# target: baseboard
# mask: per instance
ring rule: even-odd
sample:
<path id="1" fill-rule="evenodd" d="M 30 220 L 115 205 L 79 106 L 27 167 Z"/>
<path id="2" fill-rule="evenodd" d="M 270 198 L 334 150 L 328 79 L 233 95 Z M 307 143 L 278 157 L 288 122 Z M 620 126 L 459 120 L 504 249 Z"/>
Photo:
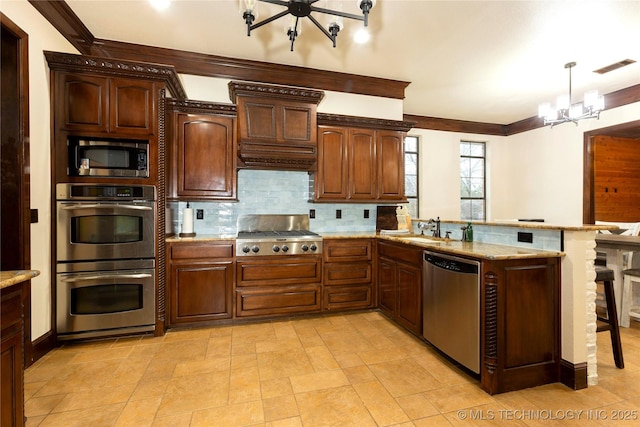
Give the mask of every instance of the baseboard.
<path id="1" fill-rule="evenodd" d="M 28 365 L 27 367 L 34 363 L 55 347 L 55 341 L 53 335 L 53 331 L 49 331 L 34 341 L 32 343 L 32 359 Z"/>
<path id="2" fill-rule="evenodd" d="M 560 365 L 560 379 L 561 383 L 575 390 L 586 389 L 588 385 L 587 380 L 587 363 L 585 362 L 574 364 L 563 359 Z"/>

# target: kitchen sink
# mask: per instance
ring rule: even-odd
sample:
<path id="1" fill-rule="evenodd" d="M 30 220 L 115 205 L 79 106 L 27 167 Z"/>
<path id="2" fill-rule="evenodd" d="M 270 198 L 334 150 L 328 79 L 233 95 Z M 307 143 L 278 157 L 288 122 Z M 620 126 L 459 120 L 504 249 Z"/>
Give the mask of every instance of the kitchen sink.
<path id="1" fill-rule="evenodd" d="M 402 239 L 404 240 L 417 243 L 434 244 L 440 244 L 444 241 L 440 240 L 434 239 L 424 236 L 426 237 L 407 237 Z"/>

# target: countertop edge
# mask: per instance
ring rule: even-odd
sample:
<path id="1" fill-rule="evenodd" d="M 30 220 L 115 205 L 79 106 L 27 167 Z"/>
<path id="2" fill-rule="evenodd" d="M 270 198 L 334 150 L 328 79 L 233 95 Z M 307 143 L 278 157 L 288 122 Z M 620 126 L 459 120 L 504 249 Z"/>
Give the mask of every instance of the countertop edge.
<path id="1" fill-rule="evenodd" d="M 11 286 L 28 280 L 39 275 L 41 271 L 35 270 L 10 270 L 6 271 L 0 271 L 0 289 L 4 289 Z"/>

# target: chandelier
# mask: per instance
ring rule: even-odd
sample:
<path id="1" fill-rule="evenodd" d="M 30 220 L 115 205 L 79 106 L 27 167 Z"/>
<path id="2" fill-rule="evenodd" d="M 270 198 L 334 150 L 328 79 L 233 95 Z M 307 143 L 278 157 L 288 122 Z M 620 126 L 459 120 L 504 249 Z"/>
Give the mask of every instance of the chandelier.
<path id="1" fill-rule="evenodd" d="M 575 62 L 569 62 L 563 67 L 569 69 L 569 90 L 568 95 L 562 95 L 557 98 L 556 106 L 554 107 L 549 103 L 540 104 L 538 110 L 538 116 L 544 119 L 544 124 L 553 126 L 567 122 L 572 122 L 577 125 L 579 120 L 583 119 L 594 118 L 599 119 L 599 114 L 604 108 L 604 96 L 599 96 L 596 90 L 585 92 L 584 101 L 579 103 L 573 104 L 572 100 L 571 71 L 576 64 Z"/>
<path id="2" fill-rule="evenodd" d="M 362 21 L 364 22 L 364 27 L 368 27 L 368 17 L 370 10 L 376 5 L 376 0 L 356 0 L 358 6 L 362 11 L 362 16 L 314 6 L 318 0 L 291 0 L 287 1 L 277 0 L 239 0 L 242 14 L 247 26 L 247 36 L 250 36 L 251 31 L 275 20 L 290 14 L 289 25 L 285 26 L 285 31 L 291 43 L 291 51 L 293 51 L 294 43 L 296 39 L 301 33 L 301 25 L 300 18 L 307 18 L 324 34 L 332 41 L 334 49 L 336 46 L 336 41 L 338 33 L 343 27 L 343 18 L 347 18 Z M 285 10 L 275 15 L 254 24 L 258 15 L 256 7 L 258 1 L 269 3 L 285 7 Z M 310 13 L 316 12 L 333 16 L 334 17 L 325 29 Z"/>

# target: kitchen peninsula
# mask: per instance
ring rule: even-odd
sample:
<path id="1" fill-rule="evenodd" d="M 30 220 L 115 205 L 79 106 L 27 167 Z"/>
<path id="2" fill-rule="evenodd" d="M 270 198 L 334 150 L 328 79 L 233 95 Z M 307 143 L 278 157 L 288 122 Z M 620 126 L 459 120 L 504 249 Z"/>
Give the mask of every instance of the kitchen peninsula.
<path id="1" fill-rule="evenodd" d="M 577 389 L 597 383 L 597 367 L 595 357 L 595 311 L 590 305 L 595 301 L 595 272 L 592 267 L 595 256 L 595 231 L 607 228 L 602 226 L 560 226 L 543 223 L 502 221 L 473 223 L 475 231 L 475 241 L 471 243 L 461 242 L 457 239 L 435 239 L 415 233 L 407 236 L 382 236 L 374 231 L 334 231 L 315 228 L 311 219 L 311 229 L 323 236 L 325 248 L 329 242 L 344 240 L 353 241 L 370 241 L 374 243 L 374 276 L 373 283 L 376 288 L 376 305 L 368 306 L 381 308 L 380 277 L 380 245 L 389 244 L 413 253 L 415 275 L 420 274 L 421 253 L 425 248 L 481 260 L 488 266 L 510 265 L 514 263 L 535 263 L 542 259 L 550 260 L 551 264 L 557 263 L 558 289 L 556 296 L 558 303 L 558 317 L 560 361 L 559 378 L 564 384 Z M 219 235 L 203 233 L 194 238 L 167 237 L 168 248 L 186 244 L 233 243 L 232 233 Z M 460 226 L 466 224 L 460 221 L 442 221 L 442 234 L 449 230 L 452 236 L 459 235 Z M 411 322 L 393 319 L 411 331 Z M 355 262 L 365 272 L 366 257 Z M 411 319 L 411 314 L 399 314 L 396 319 Z M 358 284 L 360 290 L 366 290 L 366 285 Z M 519 237 L 530 242 L 518 242 Z M 415 219 L 414 225 L 421 220 Z"/>

